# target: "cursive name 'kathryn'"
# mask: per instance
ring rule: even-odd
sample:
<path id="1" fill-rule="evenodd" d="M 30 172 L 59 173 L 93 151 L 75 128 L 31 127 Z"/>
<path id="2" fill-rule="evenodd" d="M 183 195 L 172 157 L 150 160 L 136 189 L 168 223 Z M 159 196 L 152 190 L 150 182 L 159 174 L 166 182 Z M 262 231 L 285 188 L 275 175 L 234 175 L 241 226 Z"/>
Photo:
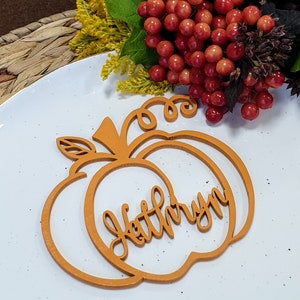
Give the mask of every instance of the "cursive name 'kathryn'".
<path id="1" fill-rule="evenodd" d="M 181 221 L 181 215 L 183 214 L 190 224 L 196 224 L 199 232 L 206 232 L 212 227 L 212 217 L 211 208 L 220 220 L 224 217 L 220 205 L 227 206 L 230 202 L 226 198 L 226 194 L 221 192 L 216 188 L 212 188 L 211 192 L 206 201 L 200 193 L 197 194 L 197 201 L 193 200 L 190 207 L 183 203 L 179 203 L 175 197 L 171 197 L 171 205 L 164 207 L 165 197 L 162 189 L 158 186 L 154 186 L 151 191 L 151 197 L 152 207 L 149 207 L 146 200 L 141 200 L 140 205 L 141 211 L 133 220 L 129 220 L 128 214 L 129 208 L 129 204 L 123 204 L 121 209 L 124 226 L 124 229 L 113 212 L 108 210 L 103 213 L 103 221 L 107 230 L 115 236 L 110 245 L 110 249 L 116 254 L 115 248 L 120 245 L 123 249 L 122 255 L 118 255 L 123 261 L 128 255 L 128 245 L 127 240 L 129 240 L 137 246 L 141 247 L 150 242 L 152 237 L 161 238 L 164 232 L 171 238 L 174 238 L 173 223 L 178 225 Z M 152 218 L 157 219 L 154 225 Z"/>

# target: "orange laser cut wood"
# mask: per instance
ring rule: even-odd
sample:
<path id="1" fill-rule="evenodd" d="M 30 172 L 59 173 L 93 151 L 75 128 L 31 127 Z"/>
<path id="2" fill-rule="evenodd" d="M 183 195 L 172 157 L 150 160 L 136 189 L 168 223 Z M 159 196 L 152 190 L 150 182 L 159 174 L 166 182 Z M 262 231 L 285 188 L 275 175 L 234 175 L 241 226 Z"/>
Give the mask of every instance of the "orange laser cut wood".
<path id="1" fill-rule="evenodd" d="M 76 278 L 90 284 L 105 288 L 123 288 L 135 286 L 144 281 L 163 283 L 168 283 L 176 281 L 183 277 L 196 262 L 214 259 L 218 257 L 233 243 L 245 236 L 249 229 L 253 219 L 254 211 L 254 192 L 250 176 L 245 165 L 238 155 L 228 146 L 216 138 L 203 133 L 191 130 L 183 130 L 172 133 L 157 129 L 157 120 L 150 108 L 157 105 L 162 105 L 164 110 L 164 116 L 167 122 L 175 122 L 178 117 L 178 106 L 180 102 L 180 114 L 187 118 L 193 117 L 197 111 L 197 104 L 187 96 L 177 95 L 170 98 L 160 97 L 154 97 L 145 102 L 141 107 L 130 112 L 124 121 L 119 135 L 112 120 L 107 116 L 93 136 L 93 140 L 105 146 L 108 152 L 97 152 L 95 145 L 91 142 L 85 139 L 77 137 L 63 137 L 57 139 L 57 145 L 61 152 L 74 162 L 69 171 L 69 176 L 57 185 L 50 194 L 44 206 L 41 220 L 43 237 L 47 247 L 54 260 L 67 272 Z M 116 268 L 122 272 L 128 277 L 120 278 L 101 278 L 85 272 L 81 270 L 68 261 L 60 252 L 53 237 L 51 229 L 51 217 L 53 205 L 62 191 L 74 182 L 87 176 L 81 169 L 91 163 L 103 161 L 108 162 L 95 173 L 90 182 L 86 193 L 84 207 L 84 220 L 90 238 L 100 254 Z M 181 267 L 175 271 L 167 274 L 153 274 L 137 268 L 125 262 L 128 255 L 128 240 L 140 248 L 154 238 L 162 238 L 165 233 L 171 238 L 175 238 L 173 226 L 180 224 L 183 217 L 187 219 L 190 224 L 194 224 L 199 232 L 204 233 L 210 230 L 212 223 L 212 211 L 220 220 L 222 216 L 221 206 L 227 206 L 229 213 L 229 222 L 228 231 L 222 244 L 215 250 L 204 252 L 191 252 Z M 152 187 L 151 194 L 151 206 L 145 199 L 140 202 L 141 211 L 133 220 L 129 220 L 127 214 L 129 207 L 126 203 L 122 205 L 122 212 L 125 229 L 122 228 L 114 212 L 108 210 L 103 213 L 103 222 L 106 229 L 115 237 L 110 245 L 106 245 L 96 228 L 94 206 L 95 194 L 97 189 L 105 177 L 111 173 L 130 166 L 144 168 L 153 172 L 162 180 L 167 188 L 170 199 L 169 205 L 165 205 L 166 198 L 162 189 L 157 185 Z M 208 166 L 220 183 L 222 191 L 213 187 L 206 200 L 198 191 L 197 201 L 193 200 L 189 206 L 177 200 L 172 184 L 166 174 L 156 165 L 146 158 L 152 153 L 160 149 L 178 149 L 190 154 Z M 247 217 L 241 229 L 236 233 L 236 211 L 234 195 L 227 179 L 220 168 L 209 156 L 199 149 L 187 143 L 187 140 L 204 143 L 222 153 L 231 163 L 238 172 L 243 182 L 247 195 L 248 208 Z M 136 120 L 143 133 L 128 144 L 128 132 L 130 125 Z M 154 214 L 157 218 L 159 226 L 155 226 L 150 219 Z M 122 250 L 121 254 L 114 253 L 117 246 L 121 246 Z M 144 220 L 148 226 L 147 232 L 141 224 Z M 140 149 L 148 141 L 154 142 Z"/>

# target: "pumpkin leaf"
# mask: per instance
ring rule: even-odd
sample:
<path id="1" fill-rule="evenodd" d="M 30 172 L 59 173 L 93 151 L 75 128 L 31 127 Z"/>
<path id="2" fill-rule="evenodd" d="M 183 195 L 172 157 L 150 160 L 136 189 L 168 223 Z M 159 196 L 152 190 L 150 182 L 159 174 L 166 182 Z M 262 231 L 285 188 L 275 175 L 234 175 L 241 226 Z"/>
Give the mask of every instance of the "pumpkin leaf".
<path id="1" fill-rule="evenodd" d="M 91 153 L 95 153 L 96 149 L 93 143 L 83 138 L 75 137 L 61 137 L 57 139 L 57 145 L 60 151 L 67 157 L 72 160 L 77 160 Z"/>

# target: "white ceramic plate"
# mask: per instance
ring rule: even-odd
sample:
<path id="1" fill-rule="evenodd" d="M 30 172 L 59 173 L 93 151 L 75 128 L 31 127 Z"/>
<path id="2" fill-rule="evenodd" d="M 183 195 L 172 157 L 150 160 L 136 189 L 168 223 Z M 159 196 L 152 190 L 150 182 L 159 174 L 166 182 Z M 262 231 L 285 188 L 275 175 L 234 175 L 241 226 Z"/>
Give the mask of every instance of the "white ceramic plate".
<path id="1" fill-rule="evenodd" d="M 56 138 L 64 136 L 77 136 L 90 140 L 105 117 L 109 116 L 119 130 L 126 116 L 150 97 L 120 95 L 115 92 L 116 77 L 102 83 L 99 73 L 106 56 L 100 55 L 67 66 L 49 75 L 18 94 L 0 107 L 0 231 L 1 243 L 0 268 L 1 298 L 6 299 L 142 299 L 297 299 L 300 294 L 300 241 L 299 237 L 300 221 L 300 191 L 299 187 L 300 171 L 300 102 L 296 98 L 292 99 L 284 89 L 275 92 L 276 102 L 271 111 L 262 112 L 258 120 L 251 122 L 243 121 L 238 112 L 227 116 L 221 124 L 214 126 L 207 125 L 201 109 L 193 119 L 179 118 L 175 123 L 167 123 L 157 111 L 163 129 L 172 132 L 184 129 L 191 129 L 206 133 L 219 139 L 233 149 L 243 160 L 251 175 L 256 197 L 254 220 L 250 230 L 243 239 L 233 244 L 217 259 L 193 265 L 184 277 L 171 284 L 143 282 L 132 288 L 116 290 L 109 290 L 89 285 L 74 278 L 61 269 L 51 257 L 45 245 L 41 230 L 41 216 L 44 203 L 55 186 L 67 176 L 72 162 L 60 153 L 56 146 Z M 86 236 L 82 213 L 84 192 L 87 181 L 79 181 L 74 190 L 67 192 L 62 203 L 55 208 L 53 220 L 54 234 L 64 255 L 81 268 L 98 276 L 124 278 L 100 256 Z M 199 235 L 197 229 L 183 220 L 180 225 L 174 225 L 175 235 L 174 242 L 165 233 L 161 239 L 154 239 L 142 248 L 131 247 L 129 261 L 137 268 L 159 274 L 170 272 L 182 264 L 191 251 L 210 248 L 222 234 L 228 220 L 225 216 L 224 223 L 220 222 L 216 230 L 211 233 Z M 133 216 L 138 213 L 140 200 L 149 198 L 149 192 L 155 181 L 149 171 L 136 168 L 124 168 L 117 174 L 108 175 L 104 189 L 105 201 L 98 201 L 96 210 L 113 209 L 117 215 L 122 203 L 128 202 Z M 185 153 L 173 150 L 153 155 L 153 159 L 171 173 L 178 198 L 190 203 L 195 194 L 195 188 L 204 193 L 217 184 L 209 172 L 198 174 L 199 163 Z M 247 210 L 237 174 L 227 169 L 223 158 L 215 157 L 217 162 L 237 191 L 237 227 L 241 227 Z"/>

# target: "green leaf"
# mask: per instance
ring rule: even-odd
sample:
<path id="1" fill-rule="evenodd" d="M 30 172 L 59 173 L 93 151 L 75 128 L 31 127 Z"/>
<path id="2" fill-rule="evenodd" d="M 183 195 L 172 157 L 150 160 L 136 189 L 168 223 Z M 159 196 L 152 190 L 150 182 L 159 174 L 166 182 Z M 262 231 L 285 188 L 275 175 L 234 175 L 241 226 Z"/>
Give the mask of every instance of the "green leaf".
<path id="1" fill-rule="evenodd" d="M 137 12 L 138 10 L 138 6 L 141 1 L 139 0 L 106 0 L 105 3 L 106 3 L 109 15 L 113 18 L 121 20 L 125 22 L 133 27 L 137 27 L 141 28 L 141 23 L 140 25 L 141 18 L 138 14 Z"/>
<path id="2" fill-rule="evenodd" d="M 142 30 L 134 28 L 131 35 L 123 47 L 121 54 L 121 56 L 125 56 L 127 55 L 137 64 L 141 64 L 147 69 L 156 64 L 157 64 L 158 60 L 158 56 L 156 51 L 147 47 L 144 40 L 145 40 L 146 34 L 144 30 Z"/>
<path id="3" fill-rule="evenodd" d="M 129 24 L 132 28 L 132 32 L 130 36 L 123 46 L 120 56 L 129 56 L 135 64 L 141 64 L 147 69 L 154 65 L 158 63 L 158 56 L 155 50 L 150 48 L 146 46 L 145 41 L 146 34 L 143 27 L 143 19 L 137 14 L 138 6 L 142 0 L 105 0 L 108 10 L 108 12 L 112 18 L 119 19 Z"/>
<path id="4" fill-rule="evenodd" d="M 295 72 L 300 71 L 300 53 L 299 51 L 298 56 L 291 69 L 292 72 Z"/>

